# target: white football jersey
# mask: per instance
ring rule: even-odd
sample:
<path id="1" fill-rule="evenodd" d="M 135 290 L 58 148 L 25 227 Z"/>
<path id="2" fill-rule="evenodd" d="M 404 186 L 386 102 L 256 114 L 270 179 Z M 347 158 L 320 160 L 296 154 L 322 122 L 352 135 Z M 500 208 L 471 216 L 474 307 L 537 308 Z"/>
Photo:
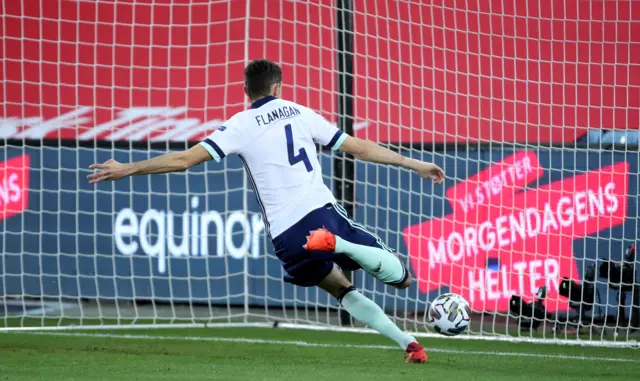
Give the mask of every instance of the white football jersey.
<path id="1" fill-rule="evenodd" d="M 270 96 L 253 103 L 251 109 L 236 114 L 201 143 L 216 161 L 221 161 L 226 155 L 237 154 L 243 162 L 259 203 L 265 222 L 265 228 L 271 238 L 275 238 L 312 211 L 336 200 L 323 181 L 315 143 L 337 150 L 348 136 L 321 116 L 310 109 L 292 102 Z"/>

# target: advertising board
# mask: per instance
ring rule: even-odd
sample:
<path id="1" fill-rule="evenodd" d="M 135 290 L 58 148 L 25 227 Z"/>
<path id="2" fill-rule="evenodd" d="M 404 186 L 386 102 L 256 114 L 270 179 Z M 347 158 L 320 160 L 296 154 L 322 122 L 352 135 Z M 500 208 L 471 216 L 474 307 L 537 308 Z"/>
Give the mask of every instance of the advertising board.
<path id="1" fill-rule="evenodd" d="M 0 83 L 0 138 L 172 142 L 197 141 L 248 105 L 242 90 L 244 65 L 249 59 L 268 58 L 283 65 L 284 97 L 322 112 L 331 121 L 337 121 L 337 47 L 335 2 L 331 0 L 262 2 L 228 1 L 85 1 L 49 0 L 30 6 L 20 0 L 7 2 L 0 17 L 3 23 L 2 76 Z M 640 17 L 640 3 L 608 1 L 591 2 L 582 0 L 509 2 L 501 0 L 470 2 L 394 2 L 376 0 L 354 3 L 354 119 L 357 136 L 380 142 L 572 142 L 585 135 L 589 128 L 632 129 L 640 128 L 640 77 L 637 73 Z"/>
<path id="2" fill-rule="evenodd" d="M 2 191 L 12 203 L 3 204 L 1 273 L 0 294 L 58 297 L 148 299 L 217 304 L 242 304 L 246 293 L 252 305 L 316 303 L 317 293 L 297 294 L 301 290 L 281 283 L 283 271 L 266 236 L 254 194 L 248 193 L 241 162 L 232 156 L 222 164 L 211 163 L 180 174 L 137 177 L 91 187 L 86 180 L 89 164 L 114 156 L 119 161 L 148 158 L 148 152 L 57 148 L 5 147 L 3 168 L 12 168 L 24 178 L 11 181 L 14 172 L 3 170 Z M 604 259 L 620 260 L 624 247 L 636 238 L 638 210 L 638 154 L 540 149 L 533 151 L 460 151 L 450 155 L 422 153 L 421 158 L 441 164 L 450 176 L 443 188 L 401 170 L 358 163 L 356 170 L 356 220 L 380 236 L 406 260 L 417 280 L 407 292 L 375 294 L 378 301 L 415 311 L 440 292 L 451 290 L 467 297 L 475 310 L 506 311 L 512 292 L 530 299 L 538 287 L 548 286 L 550 311 L 567 309 L 566 300 L 558 296 L 558 285 L 562 276 L 581 281 L 586 268 Z M 321 155 L 325 179 L 329 181 L 330 157 Z M 18 184 L 29 191 L 5 190 L 4 184 Z M 380 291 L 384 286 L 367 281 L 360 286 Z M 608 292 L 605 281 L 597 283 L 603 296 Z"/>

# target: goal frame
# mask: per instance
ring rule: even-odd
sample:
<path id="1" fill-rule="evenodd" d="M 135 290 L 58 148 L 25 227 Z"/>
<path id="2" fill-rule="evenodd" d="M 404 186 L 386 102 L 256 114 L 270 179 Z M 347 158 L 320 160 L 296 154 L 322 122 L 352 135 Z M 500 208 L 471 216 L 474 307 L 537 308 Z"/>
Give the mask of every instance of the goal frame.
<path id="1" fill-rule="evenodd" d="M 353 0 L 336 0 L 336 35 L 337 89 L 338 125 L 345 132 L 353 135 L 355 122 L 354 107 L 354 55 L 354 16 L 356 12 L 354 8 Z M 251 322 L 251 302 L 249 292 L 245 291 L 243 298 L 243 321 L 236 323 L 217 323 L 133 324 L 119 325 L 107 324 L 79 326 L 33 327 L 0 327 L 0 331 L 69 330 L 133 329 L 207 327 L 256 327 L 294 329 L 323 330 L 341 332 L 373 333 L 374 331 L 364 328 L 288 323 L 284 322 L 264 323 Z M 353 158 L 332 156 L 333 178 L 333 190 L 338 201 L 342 203 L 350 214 L 355 214 L 356 194 L 356 168 Z M 609 340 L 562 339 L 557 337 L 543 338 L 516 336 L 493 336 L 483 331 L 481 335 L 460 335 L 453 339 L 467 340 L 510 341 L 549 344 L 575 345 L 605 347 L 638 347 L 637 343 L 632 340 L 621 341 Z M 419 142 L 419 149 L 438 151 L 454 146 L 458 147 L 460 143 L 429 143 Z M 493 148 L 497 147 L 528 148 L 517 143 L 511 144 L 500 142 L 468 143 L 476 148 L 486 147 Z M 243 211 L 247 214 L 251 212 L 249 204 L 250 193 L 246 176 L 243 176 Z M 250 268 L 249 257 L 245 255 L 243 261 L 243 279 L 245 290 L 249 290 L 250 276 Z M 246 0 L 245 34 L 249 37 L 251 28 L 250 18 L 251 0 Z M 6 139 L 5 144 L 10 145 L 47 144 L 43 142 L 16 139 Z M 591 143 L 563 144 L 559 148 L 566 149 L 571 148 L 578 149 L 595 148 Z M 244 41 L 244 65 L 250 61 L 250 40 Z M 412 332 L 417 337 L 439 338 L 443 336 L 428 332 Z M 409 144 L 404 143 L 389 146 L 399 151 L 417 148 Z M 349 315 L 339 307 L 341 324 L 345 325 L 350 324 Z M 184 148 L 184 143 L 162 143 L 162 148 Z M 106 142 L 103 147 L 111 149 L 120 146 L 113 142 Z M 102 147 L 100 142 L 92 142 L 85 145 L 91 148 Z M 153 148 L 152 144 L 139 145 L 148 149 Z M 133 148 L 133 144 L 125 144 L 121 148 Z M 250 105 L 245 99 L 245 107 Z M 59 140 L 56 144 L 63 145 Z"/>

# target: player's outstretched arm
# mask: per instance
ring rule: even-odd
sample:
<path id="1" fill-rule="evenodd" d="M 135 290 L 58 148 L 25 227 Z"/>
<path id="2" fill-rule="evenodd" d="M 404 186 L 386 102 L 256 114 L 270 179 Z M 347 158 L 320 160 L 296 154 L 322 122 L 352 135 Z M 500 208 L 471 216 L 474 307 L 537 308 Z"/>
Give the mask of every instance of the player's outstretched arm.
<path id="1" fill-rule="evenodd" d="M 445 173 L 440 167 L 433 163 L 424 162 L 407 157 L 392 151 L 373 142 L 349 136 L 348 136 L 339 149 L 340 151 L 351 154 L 357 159 L 370 162 L 398 166 L 413 170 L 423 177 L 432 179 L 438 184 L 442 183 L 445 178 Z"/>
<path id="2" fill-rule="evenodd" d="M 193 166 L 212 159 L 211 156 L 205 148 L 200 145 L 196 145 L 188 150 L 180 152 L 172 152 L 147 160 L 131 163 L 120 163 L 114 160 L 109 160 L 101 164 L 93 164 L 88 168 L 100 170 L 88 176 L 89 182 L 92 184 L 104 181 L 114 181 L 129 176 L 137 175 L 156 174 L 185 171 Z"/>

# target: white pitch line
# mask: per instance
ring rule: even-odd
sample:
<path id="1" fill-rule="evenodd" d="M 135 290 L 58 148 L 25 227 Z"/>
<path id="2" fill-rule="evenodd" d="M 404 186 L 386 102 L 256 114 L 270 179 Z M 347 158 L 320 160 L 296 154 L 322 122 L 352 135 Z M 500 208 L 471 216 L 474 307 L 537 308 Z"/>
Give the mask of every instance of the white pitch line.
<path id="1" fill-rule="evenodd" d="M 182 336 L 144 335 L 116 334 L 82 333 L 60 332 L 44 332 L 32 331 L 28 332 L 8 331 L 3 334 L 21 334 L 66 337 L 84 337 L 141 340 L 166 340 L 185 341 L 208 342 L 221 342 L 255 344 L 288 345 L 308 347 L 359 349 L 399 350 L 397 346 L 377 345 L 338 344 L 318 343 L 304 341 L 282 340 L 275 340 L 244 338 L 216 337 Z M 426 352 L 474 355 L 481 355 L 505 357 L 525 357 L 547 359 L 559 359 L 616 362 L 640 363 L 640 360 L 629 359 L 625 358 L 605 357 L 577 356 L 554 354 L 554 355 L 520 352 L 475 351 L 450 349 L 434 348 L 425 348 Z"/>

